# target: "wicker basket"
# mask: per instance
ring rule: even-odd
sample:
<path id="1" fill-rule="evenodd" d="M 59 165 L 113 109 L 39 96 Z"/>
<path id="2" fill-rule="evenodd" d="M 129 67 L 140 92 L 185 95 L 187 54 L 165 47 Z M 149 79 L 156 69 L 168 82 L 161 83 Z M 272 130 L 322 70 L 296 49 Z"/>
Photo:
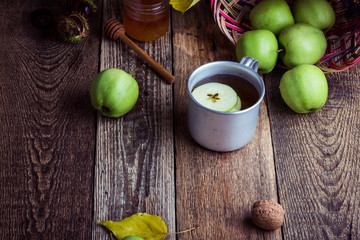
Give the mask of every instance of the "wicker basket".
<path id="1" fill-rule="evenodd" d="M 328 48 L 323 58 L 318 61 L 317 65 L 325 72 L 335 72 L 347 69 L 360 61 L 360 0 L 330 0 L 330 2 L 334 8 L 336 13 L 336 21 L 332 29 L 325 34 L 328 42 Z M 211 6 L 215 21 L 218 25 L 220 29 L 229 39 L 234 45 L 242 33 L 252 29 L 249 20 L 249 14 L 252 9 L 260 0 L 211 0 Z M 291 8 L 293 1 L 287 0 Z"/>

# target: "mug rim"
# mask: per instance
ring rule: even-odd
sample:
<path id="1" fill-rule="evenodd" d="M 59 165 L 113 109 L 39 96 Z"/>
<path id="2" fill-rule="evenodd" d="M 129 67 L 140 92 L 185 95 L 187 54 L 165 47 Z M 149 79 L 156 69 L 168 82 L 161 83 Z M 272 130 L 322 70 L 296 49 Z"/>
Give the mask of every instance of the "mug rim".
<path id="1" fill-rule="evenodd" d="M 200 66 L 194 70 L 191 74 L 188 79 L 187 86 L 187 90 L 190 98 L 198 105 L 204 109 L 218 114 L 229 115 L 233 115 L 245 113 L 255 108 L 260 104 L 263 99 L 265 95 L 265 85 L 263 80 L 259 74 L 251 68 L 245 65 L 238 62 L 230 61 L 215 61 L 207 63 L 206 63 Z M 258 79 L 259 79 L 260 87 L 263 90 L 259 96 L 258 100 L 251 106 L 245 109 L 239 111 L 229 112 L 220 111 L 211 109 L 206 107 L 201 104 L 192 96 L 190 86 L 190 80 L 195 74 L 208 67 L 211 65 L 222 65 L 220 64 L 234 65 L 232 66 L 244 68 L 255 74 Z"/>

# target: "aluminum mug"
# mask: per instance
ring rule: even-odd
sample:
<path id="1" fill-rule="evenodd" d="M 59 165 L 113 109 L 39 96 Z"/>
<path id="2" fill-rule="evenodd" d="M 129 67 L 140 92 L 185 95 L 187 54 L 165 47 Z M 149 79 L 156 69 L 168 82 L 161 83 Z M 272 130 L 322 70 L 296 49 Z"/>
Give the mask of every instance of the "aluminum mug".
<path id="1" fill-rule="evenodd" d="M 244 57 L 240 62 L 224 61 L 218 61 L 205 64 L 196 69 L 189 77 L 187 85 L 187 90 L 189 95 L 188 112 L 188 127 L 190 134 L 194 140 L 202 146 L 213 151 L 226 152 L 236 150 L 246 145 L 253 137 L 256 129 L 260 104 L 265 94 L 265 86 L 263 81 L 257 72 L 258 68 L 258 62 L 252 58 L 248 57 Z M 205 107 L 197 102 L 191 93 L 196 85 L 201 81 L 205 79 L 218 74 L 234 75 L 244 79 L 251 83 L 257 90 L 259 97 L 256 103 L 248 108 L 239 111 L 231 112 L 223 112 L 210 109 Z"/>

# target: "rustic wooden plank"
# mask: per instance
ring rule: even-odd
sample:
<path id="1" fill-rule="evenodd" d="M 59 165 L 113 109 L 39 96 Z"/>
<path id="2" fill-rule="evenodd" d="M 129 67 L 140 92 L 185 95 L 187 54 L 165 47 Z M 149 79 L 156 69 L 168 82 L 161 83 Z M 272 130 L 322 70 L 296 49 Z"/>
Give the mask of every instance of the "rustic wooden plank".
<path id="1" fill-rule="evenodd" d="M 93 240 L 109 239 L 109 233 L 96 223 L 96 220 L 111 220 L 118 221 L 135 213 L 142 212 L 159 215 L 166 222 L 169 232 L 175 232 L 175 203 L 173 113 L 172 85 L 168 83 L 121 41 L 112 41 L 103 35 L 101 47 L 101 70 L 114 67 L 130 72 L 137 69 L 133 75 L 139 84 L 140 92 L 138 101 L 133 109 L 125 115 L 117 119 L 106 118 L 98 115 L 94 200 L 94 219 Z M 171 36 L 169 31 L 166 35 L 154 42 L 146 43 L 137 42 L 142 49 L 171 72 L 172 68 Z M 122 12 L 121 1 L 109 0 L 103 2 L 103 23 L 112 18 L 122 19 Z M 168 239 L 175 239 L 174 235 Z"/>
<path id="2" fill-rule="evenodd" d="M 176 170 L 177 224 L 178 230 L 187 229 L 197 225 L 196 231 L 179 235 L 179 239 L 281 239 L 281 230 L 270 232 L 261 230 L 254 226 L 250 218 L 250 212 L 252 205 L 256 200 L 265 199 L 277 200 L 277 193 L 272 146 L 269 121 L 266 106 L 264 101 L 261 105 L 257 130 L 254 137 L 250 143 L 242 149 L 229 153 L 217 153 L 204 149 L 192 140 L 187 130 L 187 104 L 188 98 L 186 88 L 187 80 L 193 70 L 202 64 L 218 60 L 229 60 L 236 61 L 235 52 L 235 47 L 218 29 L 212 18 L 209 1 L 202 1 L 183 15 L 177 12 L 173 13 L 174 63 L 174 74 L 181 77 L 175 84 L 175 116 Z"/>
<path id="3" fill-rule="evenodd" d="M 0 200 L 0 235 L 2 239 L 88 239 L 91 235 L 90 229 L 92 225 L 92 206 L 95 124 L 95 115 L 88 97 L 89 80 L 98 69 L 98 29 L 96 23 L 98 19 L 94 18 L 90 38 L 76 45 L 67 44 L 57 38 L 55 32 L 55 24 L 59 14 L 63 12 L 63 5 L 52 2 L 40 1 L 17 1 L 0 1 L 1 10 L 0 65 L 1 82 L 0 87 Z M 46 9 L 55 20 L 49 25 L 32 25 L 31 14 L 37 9 Z"/>
<path id="4" fill-rule="evenodd" d="M 282 71 L 278 71 L 273 75 L 269 75 L 266 79 L 268 93 L 268 99 L 275 156 L 280 200 L 286 211 L 286 216 L 284 226 L 284 239 L 360 239 L 359 202 L 360 189 L 359 184 L 360 177 L 359 170 L 359 126 L 360 122 L 359 103 L 360 88 L 359 87 L 360 71 L 359 64 L 346 72 L 327 74 L 329 89 L 329 96 L 326 105 L 319 112 L 303 115 L 294 113 L 282 101 L 278 87 Z"/>

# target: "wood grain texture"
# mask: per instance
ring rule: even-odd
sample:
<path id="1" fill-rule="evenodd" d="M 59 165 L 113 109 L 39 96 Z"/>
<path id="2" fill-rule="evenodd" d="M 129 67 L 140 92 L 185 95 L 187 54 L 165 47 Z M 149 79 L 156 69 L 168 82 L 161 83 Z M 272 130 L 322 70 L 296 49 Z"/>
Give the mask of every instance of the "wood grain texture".
<path id="1" fill-rule="evenodd" d="M 359 219 L 360 193 L 359 183 L 360 177 L 359 170 L 359 127 L 360 123 L 359 106 L 360 91 L 359 84 L 359 66 L 355 66 L 350 70 L 339 73 L 327 74 L 329 89 L 329 94 L 327 103 L 319 112 L 303 115 L 294 113 L 282 101 L 278 87 L 282 71 L 278 71 L 265 79 L 269 90 L 268 99 L 275 156 L 280 200 L 286 212 L 284 227 L 284 239 L 360 239 Z"/>
<path id="2" fill-rule="evenodd" d="M 95 122 L 95 113 L 92 109 L 88 94 L 89 81 L 97 71 L 98 49 L 96 18 L 92 27 L 92 34 L 88 39 L 77 45 L 67 44 L 57 38 L 55 30 L 56 21 L 62 12 L 61 5 L 43 1 L 0 1 L 1 10 L 0 61 L 1 82 L 0 87 L 0 182 L 0 235 L 2 239 L 85 239 L 91 236 L 89 229 L 91 228 L 94 154 Z M 46 9 L 53 21 L 49 25 L 41 26 L 34 24 L 32 20 L 32 13 L 40 9 Z"/>
<path id="3" fill-rule="evenodd" d="M 94 219 L 93 240 L 109 239 L 109 233 L 94 221 L 99 220 L 109 220 L 118 221 L 135 213 L 144 212 L 160 216 L 167 224 L 168 232 L 175 232 L 175 209 L 174 156 L 173 113 L 172 85 L 168 83 L 150 67 L 133 51 L 121 41 L 112 41 L 103 35 L 101 47 L 101 70 L 114 67 L 130 72 L 137 69 L 133 76 L 138 82 L 140 90 L 138 101 L 133 109 L 122 117 L 115 119 L 105 118 L 98 114 L 94 200 Z M 153 42 L 146 43 L 136 42 L 140 47 L 169 71 L 172 72 L 171 36 L 169 31 L 165 36 Z M 122 19 L 122 12 L 121 1 L 105 0 L 103 7 L 103 23 L 112 18 Z M 174 235 L 168 239 L 175 239 Z"/>
<path id="4" fill-rule="evenodd" d="M 177 224 L 178 230 L 186 229 L 195 226 L 197 230 L 177 236 L 181 239 L 281 239 L 281 230 L 271 232 L 263 231 L 254 226 L 250 218 L 250 212 L 252 205 L 256 200 L 267 199 L 277 201 L 277 191 L 268 115 L 265 103 L 261 104 L 257 130 L 254 137 L 250 143 L 242 149 L 228 153 L 218 153 L 206 150 L 193 141 L 187 130 L 187 105 L 188 97 L 186 88 L 187 80 L 193 70 L 203 64 L 211 61 L 222 60 L 236 61 L 235 54 L 235 46 L 230 43 L 212 21 L 209 1 L 200 1 L 197 5 L 184 14 L 176 12 L 173 14 L 174 54 L 174 72 L 176 76 L 181 76 L 174 85 L 175 95 L 175 119 L 176 167 Z"/>

